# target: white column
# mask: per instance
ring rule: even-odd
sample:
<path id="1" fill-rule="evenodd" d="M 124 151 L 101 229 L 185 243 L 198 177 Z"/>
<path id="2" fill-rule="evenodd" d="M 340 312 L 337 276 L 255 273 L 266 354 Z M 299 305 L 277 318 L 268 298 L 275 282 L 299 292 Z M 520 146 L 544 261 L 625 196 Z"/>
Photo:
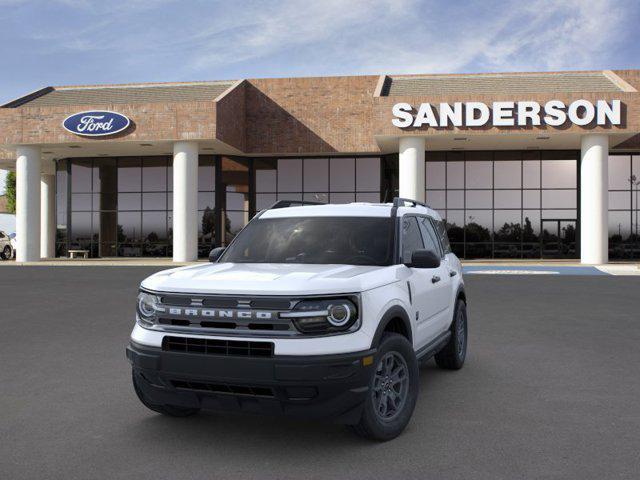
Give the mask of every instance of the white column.
<path id="1" fill-rule="evenodd" d="M 55 164 L 51 161 L 43 165 L 43 169 L 40 180 L 41 213 L 40 228 L 40 254 L 41 258 L 55 258 L 56 218 L 55 187 Z"/>
<path id="2" fill-rule="evenodd" d="M 608 136 L 603 134 L 591 134 L 581 137 L 581 168 L 580 195 L 581 203 L 580 226 L 581 264 L 603 264 L 608 262 L 608 157 L 609 147 Z"/>
<path id="3" fill-rule="evenodd" d="M 424 202 L 425 198 L 425 139 L 422 137 L 399 137 L 399 196 L 405 198 L 411 199 Z"/>
<path id="4" fill-rule="evenodd" d="M 19 146 L 16 153 L 17 157 L 16 162 L 16 239 L 17 245 L 16 260 L 20 262 L 40 261 L 40 180 L 41 152 L 38 146 Z"/>
<path id="5" fill-rule="evenodd" d="M 198 160 L 198 142 L 181 141 L 174 144 L 173 170 L 173 262 L 180 262 L 196 261 L 197 257 L 197 236 L 198 232 L 197 221 Z"/>

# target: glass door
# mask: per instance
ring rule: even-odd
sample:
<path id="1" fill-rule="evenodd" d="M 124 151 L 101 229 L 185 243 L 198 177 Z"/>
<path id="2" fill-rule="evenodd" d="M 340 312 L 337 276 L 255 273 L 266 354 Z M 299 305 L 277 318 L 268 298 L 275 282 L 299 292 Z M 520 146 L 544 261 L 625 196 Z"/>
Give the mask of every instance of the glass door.
<path id="1" fill-rule="evenodd" d="M 541 219 L 541 254 L 542 258 L 577 258 L 576 236 L 577 228 L 577 220 L 573 219 Z"/>

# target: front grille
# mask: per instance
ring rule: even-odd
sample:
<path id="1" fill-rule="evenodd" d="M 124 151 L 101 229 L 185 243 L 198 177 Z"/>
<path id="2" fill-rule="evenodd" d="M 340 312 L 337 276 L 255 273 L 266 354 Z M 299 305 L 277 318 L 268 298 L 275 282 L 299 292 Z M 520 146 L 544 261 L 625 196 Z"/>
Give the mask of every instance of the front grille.
<path id="1" fill-rule="evenodd" d="M 174 388 L 207 392 L 223 394 L 240 395 L 260 397 L 276 397 L 272 389 L 267 387 L 241 385 L 219 384 L 180 380 L 172 380 L 171 383 Z"/>
<path id="2" fill-rule="evenodd" d="M 290 311 L 299 300 L 283 297 L 259 296 L 261 297 L 238 296 L 183 294 L 161 294 L 157 323 L 166 331 L 174 332 L 209 333 L 217 333 L 225 335 L 277 336 L 286 337 L 300 334 L 289 318 L 280 318 L 280 313 Z"/>
<path id="3" fill-rule="evenodd" d="M 215 339 L 164 336 L 161 348 L 165 351 L 202 354 L 207 355 L 235 356 L 252 357 L 273 357 L 274 346 L 273 342 L 264 342 L 242 341 Z"/>

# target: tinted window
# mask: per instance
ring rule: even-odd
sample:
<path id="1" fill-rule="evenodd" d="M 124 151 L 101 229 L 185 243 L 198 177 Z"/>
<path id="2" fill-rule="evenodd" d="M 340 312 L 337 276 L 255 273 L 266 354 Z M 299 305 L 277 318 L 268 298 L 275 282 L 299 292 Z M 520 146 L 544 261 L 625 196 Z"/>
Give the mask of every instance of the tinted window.
<path id="1" fill-rule="evenodd" d="M 412 216 L 403 217 L 402 222 L 402 255 L 403 263 L 410 263 L 413 251 L 424 248 L 422 237 L 419 230 L 416 218 Z"/>
<path id="2" fill-rule="evenodd" d="M 300 218 L 259 219 L 249 223 L 223 255 L 220 262 L 251 263 L 296 263 L 319 264 L 389 265 L 392 259 L 391 238 L 391 219 L 378 217 L 306 217 Z"/>
<path id="3" fill-rule="evenodd" d="M 451 248 L 446 230 L 446 225 L 444 219 L 439 221 L 434 221 L 440 241 L 445 254 L 451 253 Z"/>
<path id="4" fill-rule="evenodd" d="M 425 245 L 425 249 L 430 250 L 437 254 L 437 255 L 442 256 L 442 251 L 438 242 L 436 234 L 431 223 L 429 219 L 425 217 L 421 217 L 419 220 L 419 223 Z"/>

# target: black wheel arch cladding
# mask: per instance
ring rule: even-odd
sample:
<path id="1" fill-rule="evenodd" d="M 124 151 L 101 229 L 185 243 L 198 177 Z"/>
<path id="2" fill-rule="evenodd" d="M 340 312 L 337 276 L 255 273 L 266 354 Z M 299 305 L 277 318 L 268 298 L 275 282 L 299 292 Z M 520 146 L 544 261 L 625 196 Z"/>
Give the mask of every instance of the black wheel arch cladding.
<path id="1" fill-rule="evenodd" d="M 379 345 L 384 333 L 391 322 L 398 322 L 403 331 L 396 331 L 396 329 L 392 330 L 394 333 L 398 333 L 404 336 L 412 343 L 412 331 L 410 319 L 408 314 L 404 308 L 398 305 L 396 305 L 389 308 L 382 317 L 376 330 L 372 343 L 372 348 Z"/>

